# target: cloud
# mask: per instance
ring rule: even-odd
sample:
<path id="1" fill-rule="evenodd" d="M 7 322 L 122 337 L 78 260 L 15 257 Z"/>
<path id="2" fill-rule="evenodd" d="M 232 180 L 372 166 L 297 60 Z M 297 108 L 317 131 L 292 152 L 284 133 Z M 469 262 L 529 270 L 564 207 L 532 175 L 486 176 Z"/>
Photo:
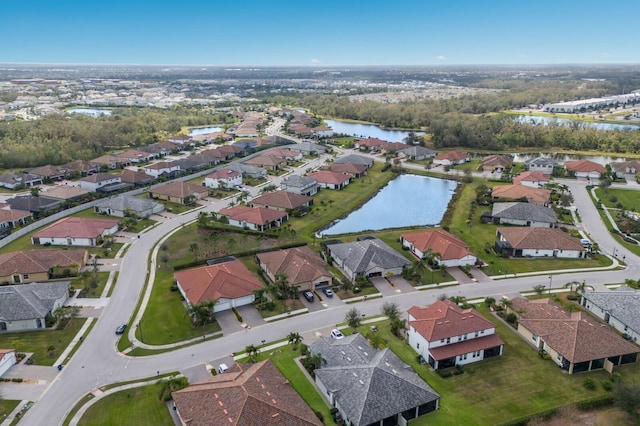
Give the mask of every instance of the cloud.
<path id="1" fill-rule="evenodd" d="M 318 59 L 311 59 L 311 62 L 315 64 L 320 63 L 320 60 Z"/>
<path id="2" fill-rule="evenodd" d="M 436 59 L 440 61 L 448 60 L 446 59 L 448 58 L 442 55 L 438 55 L 437 57 L 436 55 Z"/>

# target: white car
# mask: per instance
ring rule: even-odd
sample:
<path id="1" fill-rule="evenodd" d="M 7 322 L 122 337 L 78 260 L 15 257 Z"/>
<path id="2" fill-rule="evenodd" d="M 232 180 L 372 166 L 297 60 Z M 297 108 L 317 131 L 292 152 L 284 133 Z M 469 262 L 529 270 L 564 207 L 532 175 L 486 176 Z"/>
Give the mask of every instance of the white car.
<path id="1" fill-rule="evenodd" d="M 339 329 L 335 329 L 331 330 L 331 337 L 335 339 L 340 339 L 344 338 L 344 336 Z"/>

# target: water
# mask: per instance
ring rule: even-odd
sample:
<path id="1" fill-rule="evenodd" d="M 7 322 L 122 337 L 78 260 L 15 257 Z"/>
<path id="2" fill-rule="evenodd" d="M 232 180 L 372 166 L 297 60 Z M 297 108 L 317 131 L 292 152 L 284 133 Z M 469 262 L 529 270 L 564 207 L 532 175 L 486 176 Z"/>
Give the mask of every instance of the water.
<path id="1" fill-rule="evenodd" d="M 72 114 L 83 114 L 92 117 L 108 116 L 112 115 L 113 111 L 111 110 L 105 109 L 83 108 L 74 108 L 67 110 L 67 113 Z"/>
<path id="2" fill-rule="evenodd" d="M 410 132 L 409 131 L 393 130 L 382 129 L 377 125 L 370 124 L 350 123 L 342 121 L 332 120 L 324 120 L 328 126 L 332 128 L 335 133 L 366 138 L 376 138 L 390 142 L 403 142 Z M 417 135 L 421 135 L 425 132 L 413 132 Z"/>
<path id="3" fill-rule="evenodd" d="M 516 118 L 516 121 L 523 123 L 548 125 L 551 123 L 555 123 L 566 126 L 577 126 L 580 128 L 593 128 L 597 130 L 640 130 L 640 126 L 636 125 L 623 124 L 605 123 L 591 122 L 580 120 L 576 120 L 564 118 L 552 118 L 539 116 L 521 115 Z"/>
<path id="4" fill-rule="evenodd" d="M 222 127 L 214 126 L 216 127 L 204 127 L 194 128 L 190 130 L 189 136 L 194 136 L 204 134 L 219 132 L 220 132 L 224 131 Z"/>
<path id="5" fill-rule="evenodd" d="M 363 231 L 426 225 L 436 225 L 440 223 L 457 186 L 457 181 L 407 174 L 399 176 L 391 181 L 374 197 L 357 210 L 351 213 L 345 218 L 339 220 L 318 234 L 324 236 L 358 232 Z"/>

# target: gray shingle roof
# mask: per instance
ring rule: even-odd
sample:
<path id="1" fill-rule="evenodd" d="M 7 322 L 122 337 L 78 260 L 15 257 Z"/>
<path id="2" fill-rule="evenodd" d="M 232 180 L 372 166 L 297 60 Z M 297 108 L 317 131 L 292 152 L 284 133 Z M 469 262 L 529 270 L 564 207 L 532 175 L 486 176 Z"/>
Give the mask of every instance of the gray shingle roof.
<path id="1" fill-rule="evenodd" d="M 341 164 L 349 163 L 365 165 L 369 167 L 373 164 L 373 160 L 367 157 L 362 156 L 354 154 L 350 154 L 335 160 L 334 163 Z"/>
<path id="2" fill-rule="evenodd" d="M 385 269 L 391 269 L 405 266 L 411 264 L 408 260 L 381 240 L 374 238 L 355 242 L 327 245 L 333 257 L 342 260 L 345 266 L 355 273 L 364 273 L 376 266 Z"/>
<path id="3" fill-rule="evenodd" d="M 423 147 L 418 145 L 413 145 L 415 146 L 410 146 L 406 148 L 399 151 L 405 154 L 405 155 L 412 156 L 434 156 L 438 153 L 437 152 L 428 148 Z"/>
<path id="4" fill-rule="evenodd" d="M 262 174 L 266 175 L 266 170 L 263 168 L 245 164 L 238 162 L 234 162 L 236 163 L 231 163 L 226 166 L 226 168 L 236 171 L 240 173 L 256 174 Z"/>
<path id="5" fill-rule="evenodd" d="M 152 200 L 128 195 L 119 195 L 111 198 L 102 200 L 96 203 L 96 207 L 107 207 L 119 211 L 123 211 L 129 209 L 136 212 L 141 212 L 152 209 L 158 204 Z"/>
<path id="6" fill-rule="evenodd" d="M 525 164 L 530 167 L 532 165 L 540 167 L 541 166 L 553 166 L 555 167 L 558 163 L 552 159 L 548 157 L 539 157 L 535 158 L 529 159 L 525 161 Z"/>
<path id="7" fill-rule="evenodd" d="M 634 290 L 628 287 L 621 288 L 616 291 L 602 292 L 585 293 L 583 297 L 599 307 L 610 313 L 611 316 L 616 318 L 637 333 L 640 333 L 640 316 L 637 315 L 640 310 L 640 292 Z"/>
<path id="8" fill-rule="evenodd" d="M 283 180 L 281 184 L 288 187 L 297 188 L 303 188 L 309 185 L 312 185 L 318 182 L 314 179 L 306 176 L 292 175 Z"/>
<path id="9" fill-rule="evenodd" d="M 350 422 L 358 426 L 371 424 L 420 405 L 438 400 L 440 396 L 407 365 L 400 360 L 390 349 L 377 350 L 370 346 L 365 338 L 358 334 L 341 339 L 329 341 L 323 338 L 313 343 L 310 348 L 312 353 L 319 353 L 327 365 L 315 370 L 316 378 L 334 395 L 336 402 L 348 416 Z"/>
<path id="10" fill-rule="evenodd" d="M 519 202 L 509 202 L 505 203 L 494 203 L 492 211 L 492 216 L 494 217 L 508 219 L 529 220 L 537 222 L 541 222 L 554 224 L 557 223 L 557 217 L 555 212 L 550 208 L 529 203 Z"/>
<path id="11" fill-rule="evenodd" d="M 4 286 L 0 287 L 0 318 L 4 321 L 11 321 L 26 320 L 40 318 L 44 318 L 52 309 L 56 300 L 69 293 L 70 281 L 62 282 L 38 283 Z"/>

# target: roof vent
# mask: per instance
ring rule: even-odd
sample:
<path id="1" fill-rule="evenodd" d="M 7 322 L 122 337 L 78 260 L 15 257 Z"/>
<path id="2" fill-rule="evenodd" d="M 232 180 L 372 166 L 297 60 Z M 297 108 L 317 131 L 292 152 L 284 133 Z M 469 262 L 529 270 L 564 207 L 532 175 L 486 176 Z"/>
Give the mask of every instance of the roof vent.
<path id="1" fill-rule="evenodd" d="M 361 380 L 359 380 L 359 383 L 362 385 L 366 384 Z"/>

